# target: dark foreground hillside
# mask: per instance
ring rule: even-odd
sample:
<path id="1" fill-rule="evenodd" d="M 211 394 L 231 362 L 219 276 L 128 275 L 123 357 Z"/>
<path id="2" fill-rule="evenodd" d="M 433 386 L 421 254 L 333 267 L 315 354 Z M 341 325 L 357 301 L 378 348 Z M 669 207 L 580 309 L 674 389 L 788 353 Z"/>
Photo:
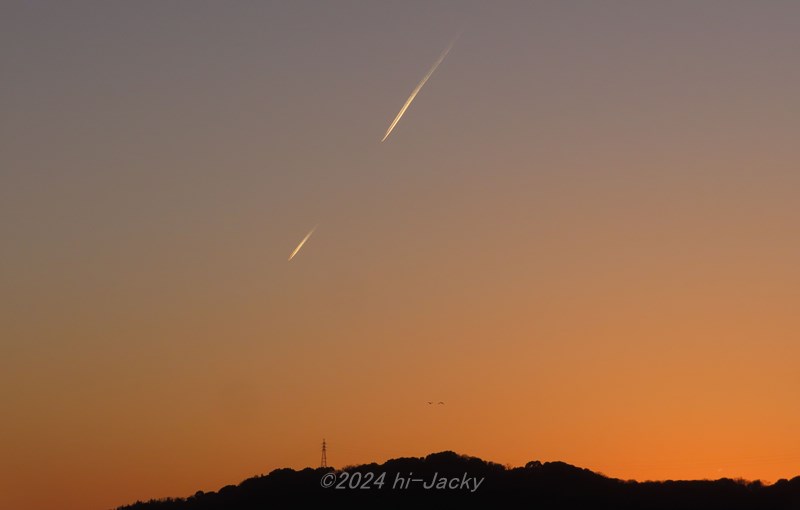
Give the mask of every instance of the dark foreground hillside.
<path id="1" fill-rule="evenodd" d="M 779 481 L 772 485 L 737 480 L 640 482 L 618 480 L 560 462 L 530 462 L 525 467 L 509 468 L 476 458 L 443 451 L 423 458 L 398 458 L 383 463 L 355 466 L 336 471 L 330 468 L 296 470 L 282 469 L 207 493 L 199 492 L 190 497 L 140 502 L 119 508 L 129 510 L 230 510 L 284 508 L 310 502 L 345 504 L 352 508 L 375 508 L 377 504 L 419 505 L 466 503 L 470 502 L 495 506 L 520 506 L 533 508 L 696 509 L 754 510 L 781 509 L 800 509 L 800 477 Z"/>

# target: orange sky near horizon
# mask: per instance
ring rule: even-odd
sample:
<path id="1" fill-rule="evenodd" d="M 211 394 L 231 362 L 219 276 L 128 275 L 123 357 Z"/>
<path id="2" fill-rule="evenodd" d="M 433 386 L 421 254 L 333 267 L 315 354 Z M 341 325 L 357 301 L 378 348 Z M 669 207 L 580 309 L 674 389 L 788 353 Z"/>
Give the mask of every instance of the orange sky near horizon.
<path id="1" fill-rule="evenodd" d="M 739 477 L 771 481 L 800 475 L 800 370 L 800 282 L 798 117 L 800 4 L 708 1 L 664 4 L 555 2 L 315 3 L 198 5 L 191 3 L 14 3 L 0 6 L 0 60 L 10 76 L 0 88 L 4 111 L 0 135 L 0 349 L 0 507 L 19 509 L 104 509 L 141 500 L 215 490 L 276 468 L 317 466 L 323 436 L 328 442 L 328 461 L 335 467 L 450 450 L 513 466 L 559 460 L 628 480 Z M 383 145 L 379 141 L 405 99 L 459 29 L 465 31 Z M 290 263 L 286 258 L 315 224 L 318 228 Z"/>

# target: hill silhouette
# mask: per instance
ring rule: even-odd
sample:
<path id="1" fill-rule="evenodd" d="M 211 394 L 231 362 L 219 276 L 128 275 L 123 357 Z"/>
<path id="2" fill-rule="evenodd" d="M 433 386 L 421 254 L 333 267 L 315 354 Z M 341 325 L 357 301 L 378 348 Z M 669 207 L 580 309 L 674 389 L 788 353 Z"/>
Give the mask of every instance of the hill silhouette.
<path id="1" fill-rule="evenodd" d="M 198 492 L 191 497 L 154 500 L 123 506 L 117 510 L 262 510 L 306 503 L 334 503 L 367 508 L 395 503 L 405 506 L 410 504 L 469 503 L 492 505 L 511 504 L 540 508 L 686 509 L 764 510 L 800 508 L 800 476 L 769 485 L 725 478 L 714 480 L 640 482 L 619 480 L 561 462 L 531 461 L 523 467 L 511 468 L 477 458 L 446 451 L 420 458 L 396 458 L 383 463 L 349 466 L 339 470 L 331 468 L 277 469 L 267 475 L 250 478 L 237 485 L 226 486 L 215 492 Z"/>

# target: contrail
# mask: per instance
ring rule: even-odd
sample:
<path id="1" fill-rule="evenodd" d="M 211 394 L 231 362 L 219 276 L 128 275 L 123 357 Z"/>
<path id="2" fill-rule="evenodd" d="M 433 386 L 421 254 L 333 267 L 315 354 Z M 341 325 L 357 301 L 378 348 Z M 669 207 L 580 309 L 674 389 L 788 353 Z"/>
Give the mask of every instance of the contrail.
<path id="1" fill-rule="evenodd" d="M 293 257 L 297 254 L 302 247 L 310 237 L 313 233 L 317 227 L 318 226 L 314 226 L 311 230 L 303 239 L 294 250 L 291 254 L 288 259 L 288 261 L 291 261 Z"/>
<path id="2" fill-rule="evenodd" d="M 460 32 L 450 43 L 439 57 L 431 68 L 414 89 L 397 115 L 387 130 L 381 142 L 385 141 L 416 96 L 447 55 L 460 35 Z"/>

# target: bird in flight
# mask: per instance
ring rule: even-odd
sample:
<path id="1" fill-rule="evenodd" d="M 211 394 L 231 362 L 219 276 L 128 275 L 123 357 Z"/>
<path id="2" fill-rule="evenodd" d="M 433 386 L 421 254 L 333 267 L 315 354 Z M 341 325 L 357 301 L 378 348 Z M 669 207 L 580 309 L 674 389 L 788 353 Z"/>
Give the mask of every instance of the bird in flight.
<path id="1" fill-rule="evenodd" d="M 437 405 L 444 405 L 445 403 L 441 401 L 439 401 Z"/>

